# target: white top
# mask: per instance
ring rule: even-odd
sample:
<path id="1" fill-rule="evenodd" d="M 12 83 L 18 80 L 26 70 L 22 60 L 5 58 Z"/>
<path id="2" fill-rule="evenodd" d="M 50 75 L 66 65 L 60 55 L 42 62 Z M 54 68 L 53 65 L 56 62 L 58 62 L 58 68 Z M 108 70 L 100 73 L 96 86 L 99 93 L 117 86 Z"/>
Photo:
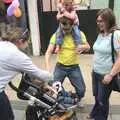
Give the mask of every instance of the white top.
<path id="1" fill-rule="evenodd" d="M 110 72 L 112 68 L 113 63 L 112 62 L 112 56 L 111 51 L 112 53 L 111 44 L 111 37 L 112 33 L 111 33 L 106 36 L 101 35 L 103 34 L 99 34 L 96 41 L 95 42 L 93 47 L 94 53 L 93 69 L 96 72 L 101 74 L 105 74 Z M 118 30 L 117 29 L 114 33 L 113 44 L 114 42 L 114 47 L 115 51 L 120 51 L 120 31 Z"/>
<path id="2" fill-rule="evenodd" d="M 19 73 L 24 72 L 29 74 L 41 80 L 46 80 L 46 82 L 49 78 L 50 80 L 51 74 L 49 72 L 42 70 L 38 68 L 34 65 L 29 57 L 18 49 L 13 43 L 5 41 L 0 41 L 0 92 L 2 92 L 10 80 L 11 80 Z"/>

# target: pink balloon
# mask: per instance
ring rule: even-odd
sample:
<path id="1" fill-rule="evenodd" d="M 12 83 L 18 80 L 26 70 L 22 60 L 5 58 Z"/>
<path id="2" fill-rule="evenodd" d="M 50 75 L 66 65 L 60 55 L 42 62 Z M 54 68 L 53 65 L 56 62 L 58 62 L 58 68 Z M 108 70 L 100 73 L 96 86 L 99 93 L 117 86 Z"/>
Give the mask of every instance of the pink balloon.
<path id="1" fill-rule="evenodd" d="M 14 12 L 15 8 L 12 4 L 8 7 L 7 12 L 8 17 L 9 16 L 12 16 Z"/>
<path id="2" fill-rule="evenodd" d="M 12 2 L 12 6 L 15 6 L 13 7 L 18 8 L 20 5 L 19 0 L 13 0 Z"/>
<path id="3" fill-rule="evenodd" d="M 3 0 L 3 2 L 9 4 L 10 2 L 11 4 L 13 0 Z"/>

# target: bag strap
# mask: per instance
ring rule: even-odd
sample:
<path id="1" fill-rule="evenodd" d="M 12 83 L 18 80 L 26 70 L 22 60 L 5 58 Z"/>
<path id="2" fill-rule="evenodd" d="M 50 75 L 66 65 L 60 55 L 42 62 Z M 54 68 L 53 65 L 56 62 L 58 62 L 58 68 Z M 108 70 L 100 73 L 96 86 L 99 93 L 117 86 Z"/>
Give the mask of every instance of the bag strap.
<path id="1" fill-rule="evenodd" d="M 113 37 L 114 39 L 114 33 L 113 31 L 111 38 L 111 48 L 112 52 L 111 50 L 112 59 L 113 65 L 115 63 L 114 52 L 115 51 L 114 46 Z"/>

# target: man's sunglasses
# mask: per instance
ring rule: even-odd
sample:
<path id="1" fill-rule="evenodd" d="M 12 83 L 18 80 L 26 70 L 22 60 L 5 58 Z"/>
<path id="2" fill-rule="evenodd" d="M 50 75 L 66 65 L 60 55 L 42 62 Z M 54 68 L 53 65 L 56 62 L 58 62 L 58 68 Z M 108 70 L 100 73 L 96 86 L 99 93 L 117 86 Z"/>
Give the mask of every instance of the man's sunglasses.
<path id="1" fill-rule="evenodd" d="M 65 26 L 69 25 L 72 26 L 74 24 L 72 22 L 64 21 L 60 23 Z"/>

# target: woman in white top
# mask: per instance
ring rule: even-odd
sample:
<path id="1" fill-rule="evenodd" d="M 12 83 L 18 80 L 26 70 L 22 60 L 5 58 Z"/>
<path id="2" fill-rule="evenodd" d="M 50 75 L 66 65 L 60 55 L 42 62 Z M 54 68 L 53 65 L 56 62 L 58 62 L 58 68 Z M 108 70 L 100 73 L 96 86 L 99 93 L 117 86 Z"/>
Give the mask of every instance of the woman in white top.
<path id="1" fill-rule="evenodd" d="M 107 8 L 102 10 L 101 10 L 98 12 L 96 21 L 98 29 L 98 36 L 94 44 L 93 48 L 94 52 L 93 69 L 92 76 L 93 94 L 95 97 L 95 103 L 93 108 L 88 118 L 90 119 L 99 120 L 107 120 L 109 111 L 109 98 L 115 84 L 114 79 L 115 81 L 115 75 L 119 72 L 118 65 L 120 68 L 120 31 L 118 30 L 117 29 L 116 24 L 116 20 L 114 14 L 111 9 Z M 111 40 L 112 34 L 114 31 L 113 42 L 115 51 L 114 51 L 116 59 L 115 63 L 113 65 L 112 58 Z M 116 86 L 117 88 L 117 85 Z"/>
<path id="2" fill-rule="evenodd" d="M 17 74 L 22 72 L 27 73 L 41 80 L 43 80 L 47 81 L 51 78 L 51 74 L 48 72 L 40 69 L 34 65 L 29 57 L 21 51 L 19 50 L 21 49 L 25 49 L 27 46 L 28 45 L 27 42 L 29 35 L 28 30 L 22 31 L 22 29 L 20 28 L 9 28 L 8 30 L 6 26 L 7 31 L 6 29 L 5 33 L 1 36 L 0 47 L 0 119 L 3 120 L 14 120 L 14 118 L 13 111 L 12 111 L 10 103 L 7 96 L 6 95 L 4 91 L 6 86 Z"/>

